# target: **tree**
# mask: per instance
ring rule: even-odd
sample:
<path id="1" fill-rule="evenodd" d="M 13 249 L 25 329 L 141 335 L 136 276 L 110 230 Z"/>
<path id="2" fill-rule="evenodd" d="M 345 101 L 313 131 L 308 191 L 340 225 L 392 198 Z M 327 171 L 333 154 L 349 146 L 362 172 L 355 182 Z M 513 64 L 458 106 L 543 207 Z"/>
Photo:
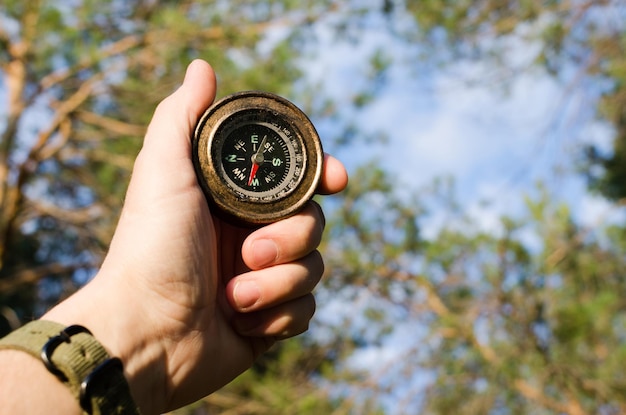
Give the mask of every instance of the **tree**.
<path id="1" fill-rule="evenodd" d="M 475 220 L 460 209 L 448 187 L 440 188 L 429 199 L 429 192 L 394 192 L 394 183 L 372 165 L 351 179 L 354 184 L 344 195 L 330 234 L 342 242 L 331 242 L 330 289 L 335 295 L 345 290 L 344 301 L 355 301 L 363 295 L 371 297 L 364 310 L 369 322 L 382 321 L 375 336 L 362 329 L 335 333 L 347 337 L 341 344 L 351 352 L 386 343 L 385 337 L 395 339 L 393 328 L 398 317 L 420 322 L 426 334 L 415 333 L 415 346 L 406 345 L 396 358 L 383 362 L 379 370 L 368 366 L 362 375 L 372 377 L 370 382 L 359 382 L 369 396 L 393 396 L 394 404 L 388 408 L 395 413 L 620 413 L 624 411 L 623 378 L 617 369 L 623 350 L 622 342 L 624 310 L 618 295 L 624 288 L 619 277 L 623 268 L 623 225 L 586 229 L 577 224 L 566 206 L 559 205 L 546 194 L 528 201 L 526 217 L 502 217 L 497 228 L 488 233 L 475 226 Z M 427 43 L 444 65 L 457 58 L 498 62 L 500 70 L 513 76 L 521 68 L 507 67 L 506 48 L 509 37 L 521 37 L 531 44 L 539 44 L 535 64 L 571 85 L 591 80 L 598 99 L 598 116 L 613 124 L 617 132 L 613 154 L 599 154 L 592 149 L 587 172 L 595 188 L 614 200 L 622 197 L 620 112 L 623 107 L 620 69 L 623 59 L 623 24 L 609 19 L 618 6 L 612 2 L 455 2 L 406 2 L 417 23 L 401 35 Z M 418 374 L 426 378 L 419 387 L 399 396 L 394 393 Z M 427 238 L 420 235 L 420 229 L 434 217 L 444 224 Z M 400 4 L 385 1 L 389 15 L 405 12 Z M 345 317 L 354 323 L 361 315 Z"/>
<path id="2" fill-rule="evenodd" d="M 353 356 L 355 351 L 375 347 L 394 349 L 395 355 L 377 360 L 363 368 L 358 365 L 349 370 L 344 380 L 379 403 L 391 394 L 394 403 L 386 408 L 391 413 L 526 413 L 549 414 L 622 413 L 626 407 L 621 363 L 625 350 L 623 340 L 626 309 L 619 293 L 624 292 L 624 226 L 612 226 L 589 230 L 576 224 L 566 206 L 554 203 L 546 192 L 528 201 L 525 216 L 500 218 L 497 228 L 485 233 L 454 199 L 450 184 L 445 183 L 407 195 L 394 192 L 391 179 L 370 166 L 352 178 L 359 183 L 343 194 L 330 237 L 327 287 L 334 297 L 355 304 L 344 318 L 353 323 L 333 328 L 342 341 L 333 343 L 333 353 Z M 445 224 L 427 238 L 419 236 L 418 230 L 439 219 Z M 368 322 L 359 324 L 362 312 Z M 401 336 L 397 331 L 414 330 Z M 354 370 L 361 375 L 355 383 Z"/>

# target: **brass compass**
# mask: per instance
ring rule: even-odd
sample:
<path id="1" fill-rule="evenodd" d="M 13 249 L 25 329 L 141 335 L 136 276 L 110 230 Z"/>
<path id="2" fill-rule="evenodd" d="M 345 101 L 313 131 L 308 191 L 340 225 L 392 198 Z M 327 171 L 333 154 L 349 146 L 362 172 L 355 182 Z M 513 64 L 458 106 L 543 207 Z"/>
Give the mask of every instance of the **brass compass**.
<path id="1" fill-rule="evenodd" d="M 291 216 L 301 209 L 313 196 L 321 175 L 324 155 L 320 139 L 313 125 L 306 115 L 291 102 L 277 95 L 258 91 L 247 91 L 228 96 L 217 102 L 206 111 L 197 125 L 193 141 L 193 160 L 199 182 L 211 206 L 217 209 L 216 213 L 226 220 L 239 224 L 254 226 L 273 222 Z"/>

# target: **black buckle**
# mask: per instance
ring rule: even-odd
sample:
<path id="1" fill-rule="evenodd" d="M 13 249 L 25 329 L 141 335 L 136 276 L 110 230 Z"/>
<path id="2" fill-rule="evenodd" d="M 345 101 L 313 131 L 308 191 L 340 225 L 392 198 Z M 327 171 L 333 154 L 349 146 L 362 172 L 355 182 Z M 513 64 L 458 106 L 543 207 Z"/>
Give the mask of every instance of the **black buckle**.
<path id="1" fill-rule="evenodd" d="M 46 368 L 63 382 L 67 382 L 68 378 L 52 361 L 52 355 L 58 346 L 63 343 L 71 343 L 71 337 L 81 333 L 92 334 L 87 328 L 77 325 L 73 325 L 64 329 L 57 335 L 49 339 L 43 347 L 40 356 Z M 85 378 L 80 384 L 79 402 L 82 409 L 86 412 L 92 414 L 92 407 L 91 398 L 93 383 L 105 372 L 110 369 L 116 369 L 123 373 L 123 365 L 121 360 L 117 358 L 109 358 L 99 365 L 90 373 Z"/>
<path id="2" fill-rule="evenodd" d="M 58 369 L 51 359 L 53 353 L 58 346 L 63 343 L 71 343 L 71 337 L 80 333 L 85 333 L 91 335 L 91 332 L 83 326 L 73 325 L 62 330 L 58 335 L 51 338 L 47 341 L 43 347 L 40 355 L 45 367 L 62 381 L 65 382 L 68 380 L 64 373 Z"/>
<path id="3" fill-rule="evenodd" d="M 102 373 L 107 371 L 109 368 L 118 370 L 123 373 L 123 364 L 119 358 L 111 358 L 106 360 L 98 366 L 88 375 L 85 378 L 81 383 L 80 388 L 79 402 L 82 409 L 86 412 L 90 414 L 92 413 L 92 405 L 91 400 L 92 384 Z"/>

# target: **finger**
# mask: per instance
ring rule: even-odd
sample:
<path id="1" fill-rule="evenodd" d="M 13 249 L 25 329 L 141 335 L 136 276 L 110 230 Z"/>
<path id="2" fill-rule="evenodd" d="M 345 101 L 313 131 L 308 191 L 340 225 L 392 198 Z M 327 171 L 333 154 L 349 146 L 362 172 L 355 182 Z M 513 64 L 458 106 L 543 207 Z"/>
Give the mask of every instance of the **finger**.
<path id="1" fill-rule="evenodd" d="M 316 306 L 314 297 L 311 293 L 302 297 L 269 309 L 262 310 L 252 313 L 236 315 L 233 321 L 234 327 L 240 335 L 252 337 L 263 337 L 270 336 L 279 339 L 283 339 L 295 336 L 304 332 L 308 329 L 310 321 L 315 312 Z"/>
<path id="2" fill-rule="evenodd" d="M 244 242 L 242 249 L 242 257 L 247 266 L 254 271 L 270 266 L 290 262 L 303 257 L 314 251 L 320 243 L 324 227 L 324 217 L 320 207 L 314 202 L 310 202 L 302 211 L 296 215 L 261 228 L 252 233 Z"/>
<path id="3" fill-rule="evenodd" d="M 326 154 L 325 156 L 323 172 L 320 183 L 317 190 L 319 194 L 327 195 L 337 193 L 343 190 L 347 186 L 348 180 L 347 171 L 342 163 L 331 155 Z"/>
<path id="4" fill-rule="evenodd" d="M 324 265 L 321 255 L 317 250 L 301 260 L 239 275 L 228 283 L 226 291 L 231 307 L 239 312 L 250 312 L 265 308 L 269 308 L 281 303 L 287 302 L 306 295 L 310 293 L 320 281 L 324 270 Z"/>

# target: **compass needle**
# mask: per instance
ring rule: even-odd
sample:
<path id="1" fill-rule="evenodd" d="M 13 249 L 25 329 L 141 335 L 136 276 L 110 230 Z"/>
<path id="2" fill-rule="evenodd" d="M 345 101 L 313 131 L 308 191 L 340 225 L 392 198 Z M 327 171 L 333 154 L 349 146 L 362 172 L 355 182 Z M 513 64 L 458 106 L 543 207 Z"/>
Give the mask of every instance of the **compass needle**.
<path id="1" fill-rule="evenodd" d="M 251 186 L 255 178 L 260 165 L 255 162 L 254 162 L 251 168 L 251 170 L 247 185 L 250 186 Z"/>
<path id="2" fill-rule="evenodd" d="M 250 186 L 253 184 L 255 178 L 259 168 L 264 162 L 264 158 L 263 154 L 265 150 L 265 144 L 267 140 L 267 135 L 265 135 L 258 149 L 251 159 L 252 163 L 251 171 L 247 185 Z"/>

